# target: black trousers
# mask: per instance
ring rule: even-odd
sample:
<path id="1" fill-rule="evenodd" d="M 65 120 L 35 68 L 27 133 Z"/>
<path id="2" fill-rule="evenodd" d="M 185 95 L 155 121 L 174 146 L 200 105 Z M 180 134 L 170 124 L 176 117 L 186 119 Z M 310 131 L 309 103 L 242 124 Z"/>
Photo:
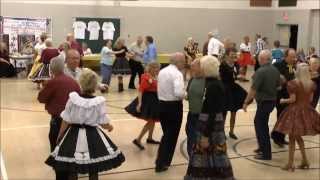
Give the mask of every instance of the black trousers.
<path id="1" fill-rule="evenodd" d="M 49 137 L 51 153 L 55 148 L 57 144 L 56 143 L 59 133 L 62 121 L 62 119 L 63 118 L 59 117 L 52 116 L 50 123 Z M 55 169 L 56 179 L 57 180 L 68 180 L 69 178 L 69 172 L 61 171 L 56 171 Z"/>
<path id="2" fill-rule="evenodd" d="M 260 68 L 260 64 L 258 58 L 259 54 L 255 55 L 255 62 L 256 60 L 254 70 L 256 71 Z"/>
<path id="3" fill-rule="evenodd" d="M 257 103 L 257 110 L 255 116 L 254 122 L 257 140 L 259 148 L 263 154 L 264 158 L 272 158 L 271 147 L 269 132 L 269 127 L 268 125 L 270 114 L 273 110 L 275 106 L 276 102 L 274 101 L 263 101 Z"/>
<path id="4" fill-rule="evenodd" d="M 129 64 L 131 71 L 131 75 L 129 84 L 129 88 L 134 88 L 135 86 L 135 82 L 134 84 L 136 76 L 138 73 L 139 78 L 139 82 L 140 84 L 141 76 L 144 72 L 144 69 L 141 63 L 136 61 L 132 59 L 129 60 Z"/>
<path id="5" fill-rule="evenodd" d="M 170 166 L 175 150 L 178 138 L 180 131 L 183 115 L 183 106 L 182 101 L 170 101 L 172 102 L 164 101 L 160 101 L 160 122 L 163 132 L 163 136 L 162 136 L 160 145 L 158 151 L 158 153 L 156 161 L 156 166 L 159 167 Z"/>
<path id="6" fill-rule="evenodd" d="M 284 144 L 285 140 L 285 134 L 275 131 L 272 131 L 271 135 L 271 139 L 272 138 L 274 142 L 282 144 Z M 279 120 L 279 118 L 284 109 L 288 106 L 281 104 L 279 103 L 281 102 L 277 102 L 276 106 L 277 112 L 277 120 Z"/>

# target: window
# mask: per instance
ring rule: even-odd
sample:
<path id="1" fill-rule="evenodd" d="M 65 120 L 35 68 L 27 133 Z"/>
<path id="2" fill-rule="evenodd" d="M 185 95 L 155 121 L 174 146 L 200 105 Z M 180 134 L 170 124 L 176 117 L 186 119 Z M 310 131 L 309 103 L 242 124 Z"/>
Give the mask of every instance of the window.
<path id="1" fill-rule="evenodd" d="M 279 0 L 279 7 L 293 6 L 297 6 L 297 0 Z"/>
<path id="2" fill-rule="evenodd" d="M 255 7 L 271 7 L 272 5 L 272 0 L 250 0 L 250 6 Z"/>

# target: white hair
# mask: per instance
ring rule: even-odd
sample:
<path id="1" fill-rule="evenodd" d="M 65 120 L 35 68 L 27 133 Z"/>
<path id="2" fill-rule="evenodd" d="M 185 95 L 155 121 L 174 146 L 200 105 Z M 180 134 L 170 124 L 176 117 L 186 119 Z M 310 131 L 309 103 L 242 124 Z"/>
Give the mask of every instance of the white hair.
<path id="1" fill-rule="evenodd" d="M 308 64 L 304 63 L 301 63 L 297 65 L 296 77 L 298 81 L 300 81 L 303 85 L 305 89 L 309 89 L 312 88 L 313 82 L 311 79 L 311 77 L 310 68 Z"/>
<path id="2" fill-rule="evenodd" d="M 64 72 L 65 65 L 64 63 L 64 59 L 60 56 L 59 56 L 52 58 L 50 61 L 50 69 L 53 74 L 60 73 Z"/>
<path id="3" fill-rule="evenodd" d="M 208 77 L 219 78 L 219 69 L 220 63 L 218 59 L 216 57 L 212 56 L 205 56 L 200 59 L 200 67 L 203 72 L 205 77 Z"/>

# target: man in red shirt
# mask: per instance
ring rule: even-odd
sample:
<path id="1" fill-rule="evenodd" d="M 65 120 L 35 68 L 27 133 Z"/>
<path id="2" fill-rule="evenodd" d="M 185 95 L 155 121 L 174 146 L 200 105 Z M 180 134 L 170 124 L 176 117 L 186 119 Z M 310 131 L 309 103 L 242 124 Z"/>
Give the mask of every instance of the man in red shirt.
<path id="1" fill-rule="evenodd" d="M 57 139 L 59 132 L 62 120 L 60 114 L 65 108 L 70 93 L 74 91 L 80 93 L 80 88 L 77 82 L 70 77 L 66 76 L 64 73 L 64 60 L 60 57 L 56 57 L 51 60 L 50 65 L 50 70 L 53 74 L 53 78 L 45 83 L 43 89 L 39 92 L 38 97 L 39 102 L 45 104 L 45 108 L 51 116 L 50 126 L 49 137 L 51 152 L 53 151 L 56 145 Z M 56 179 L 61 179 L 68 178 L 68 174 L 64 172 L 56 171 Z"/>

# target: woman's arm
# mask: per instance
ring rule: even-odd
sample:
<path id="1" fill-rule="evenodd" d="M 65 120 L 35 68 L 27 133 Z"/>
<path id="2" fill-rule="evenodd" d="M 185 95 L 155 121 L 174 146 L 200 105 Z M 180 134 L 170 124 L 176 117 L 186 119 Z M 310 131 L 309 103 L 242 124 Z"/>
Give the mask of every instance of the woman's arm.
<path id="1" fill-rule="evenodd" d="M 57 143 L 60 141 L 65 131 L 69 126 L 69 125 L 66 121 L 62 120 L 62 121 L 59 133 L 57 140 Z"/>
<path id="2" fill-rule="evenodd" d="M 285 99 L 280 99 L 280 104 L 291 104 L 295 102 L 296 100 L 296 95 L 293 93 L 291 93 L 289 98 Z M 312 102 L 312 97 L 311 100 Z"/>
<path id="3" fill-rule="evenodd" d="M 142 96 L 142 93 L 143 92 L 139 91 L 138 96 L 138 103 L 136 108 L 137 112 L 141 112 Z"/>

